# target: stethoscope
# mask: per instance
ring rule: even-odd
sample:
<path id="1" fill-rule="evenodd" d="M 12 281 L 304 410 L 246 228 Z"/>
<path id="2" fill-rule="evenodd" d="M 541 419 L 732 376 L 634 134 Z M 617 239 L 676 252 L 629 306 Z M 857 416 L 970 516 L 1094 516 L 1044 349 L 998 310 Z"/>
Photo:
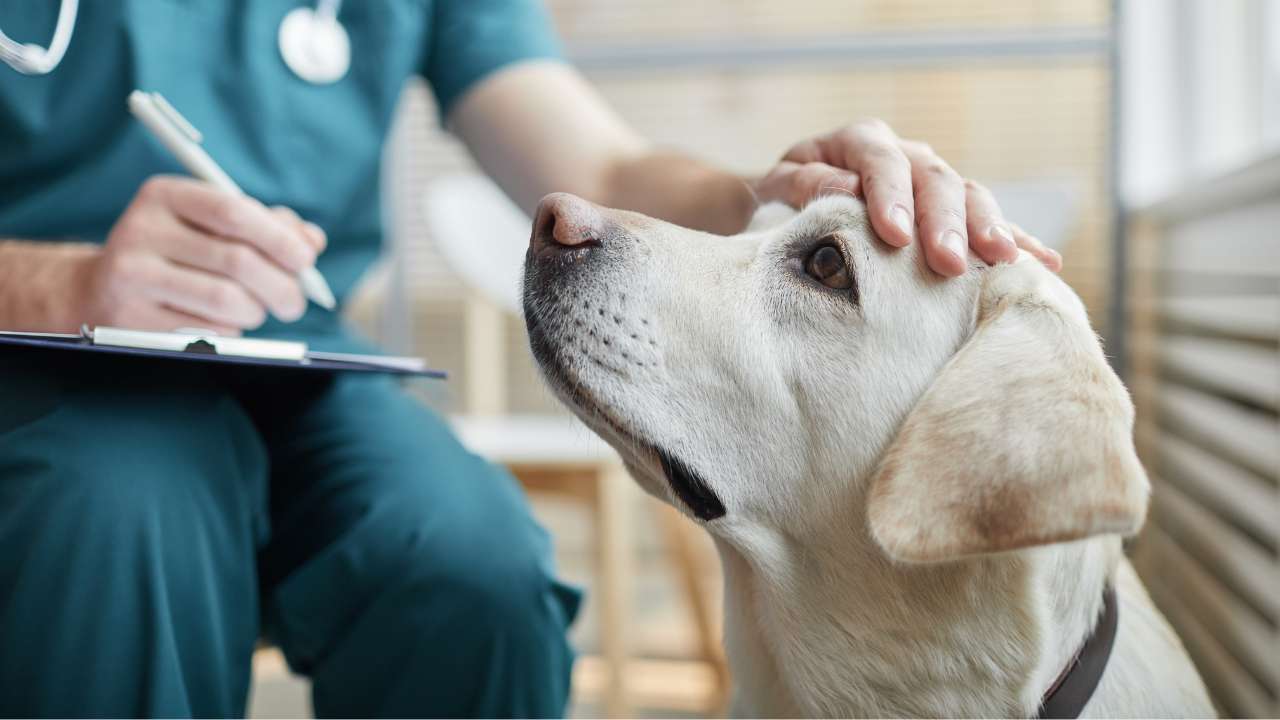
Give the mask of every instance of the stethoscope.
<path id="1" fill-rule="evenodd" d="M 315 9 L 300 7 L 289 12 L 280 26 L 278 39 L 281 55 L 290 69 L 301 78 L 313 84 L 330 84 L 344 77 L 350 66 L 350 42 L 348 34 L 337 18 L 342 0 L 318 0 Z M 46 74 L 56 68 L 64 56 L 74 28 L 79 0 L 62 0 L 54 34 L 47 49 L 33 44 L 19 44 L 0 31 L 0 57 L 17 71 L 30 75 Z"/>

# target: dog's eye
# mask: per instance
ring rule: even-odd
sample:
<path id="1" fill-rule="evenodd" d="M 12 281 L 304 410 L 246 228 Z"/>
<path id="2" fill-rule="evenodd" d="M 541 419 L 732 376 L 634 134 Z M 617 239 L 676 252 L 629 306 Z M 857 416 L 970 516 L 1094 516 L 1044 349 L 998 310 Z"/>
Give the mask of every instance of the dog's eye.
<path id="1" fill-rule="evenodd" d="M 823 245 L 815 250 L 807 259 L 805 265 L 806 272 L 817 281 L 828 287 L 835 289 L 847 289 L 853 286 L 852 278 L 843 256 L 835 246 L 829 245 Z"/>

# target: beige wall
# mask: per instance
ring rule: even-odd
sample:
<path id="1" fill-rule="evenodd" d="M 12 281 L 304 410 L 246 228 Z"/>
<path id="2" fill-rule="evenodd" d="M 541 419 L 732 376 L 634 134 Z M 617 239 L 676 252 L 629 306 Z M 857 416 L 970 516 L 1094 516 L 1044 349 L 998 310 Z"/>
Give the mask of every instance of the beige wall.
<path id="1" fill-rule="evenodd" d="M 776 35 L 854 33 L 930 29 L 1007 28 L 1041 25 L 1062 26 L 1098 25 L 1108 22 L 1110 3 L 1106 0 L 629 0 L 550 0 L 562 33 L 571 42 L 605 37 L 618 38 L 691 37 L 711 35 Z"/>

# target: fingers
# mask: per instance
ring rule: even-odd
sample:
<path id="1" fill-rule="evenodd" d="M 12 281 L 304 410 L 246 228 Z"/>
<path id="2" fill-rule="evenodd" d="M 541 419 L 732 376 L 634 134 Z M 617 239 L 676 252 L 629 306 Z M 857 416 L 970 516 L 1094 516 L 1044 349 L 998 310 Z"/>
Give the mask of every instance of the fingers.
<path id="1" fill-rule="evenodd" d="M 876 120 L 856 122 L 816 141 L 825 161 L 847 169 L 860 175 L 869 218 L 878 236 L 891 246 L 904 247 L 911 243 L 916 223 L 916 199 L 912 194 L 913 182 L 911 162 L 899 146 L 901 141 L 884 122 Z"/>
<path id="2" fill-rule="evenodd" d="M 261 254 L 258 250 L 244 243 L 211 237 L 174 221 L 175 228 L 169 229 L 161 245 L 160 254 L 179 264 L 230 278 L 248 290 L 265 308 L 282 321 L 291 322 L 300 318 L 306 312 L 306 300 L 297 279 Z"/>
<path id="3" fill-rule="evenodd" d="M 226 327 L 251 329 L 260 326 L 266 319 L 266 310 L 243 286 L 227 278 L 172 264 L 155 255 L 139 255 L 132 258 L 139 265 L 129 271 L 139 280 L 138 286 L 144 294 L 156 303 L 172 310 L 194 316 L 207 322 Z"/>
<path id="4" fill-rule="evenodd" d="M 793 147 L 776 168 L 757 185 L 757 192 L 768 199 L 783 199 L 797 208 L 826 190 L 820 187 L 821 173 L 837 173 L 844 188 L 864 194 L 868 216 L 877 235 L 891 246 L 906 247 L 918 233 L 928 265 L 942 276 L 959 276 L 966 271 L 970 245 L 976 255 L 988 263 L 1016 261 L 1018 248 L 1029 251 L 1055 272 L 1061 268 L 1062 257 L 1005 219 L 990 191 L 976 182 L 966 182 L 925 143 L 903 140 L 884 122 L 872 119 L 849 124 L 829 134 L 812 138 Z"/>
<path id="5" fill-rule="evenodd" d="M 241 329 L 216 323 L 204 318 L 174 310 L 155 303 L 151 299 L 133 295 L 105 306 L 99 304 L 87 308 L 86 323 L 92 326 L 118 327 L 158 332 L 170 332 L 182 328 L 195 328 L 212 331 L 222 336 L 233 337 L 241 335 Z"/>
<path id="6" fill-rule="evenodd" d="M 965 198 L 969 245 L 977 255 L 989 264 L 1015 262 L 1018 256 L 1013 234 L 994 197 L 987 188 L 972 180 L 964 180 L 966 193 Z"/>
<path id="7" fill-rule="evenodd" d="M 261 325 L 269 312 L 287 323 L 301 317 L 308 307 L 295 273 L 312 264 L 327 242 L 324 232 L 286 207 L 269 209 L 250 197 L 226 195 L 204 183 L 187 178 L 157 176 L 147 181 L 112 229 L 93 274 L 90 304 L 95 315 L 123 327 L 155 328 L 173 321 L 230 334 Z"/>
<path id="8" fill-rule="evenodd" d="M 857 174 L 819 162 L 796 163 L 784 159 L 767 175 L 756 183 L 755 188 L 757 195 L 763 203 L 778 200 L 799 209 L 818 197 L 831 194 L 846 194 L 857 197 L 860 189 L 860 179 Z"/>
<path id="9" fill-rule="evenodd" d="M 781 160 L 790 162 L 798 165 L 815 162 L 825 162 L 823 152 L 823 148 L 820 142 L 819 138 L 810 138 L 798 144 L 789 150 Z"/>
<path id="10" fill-rule="evenodd" d="M 305 239 L 311 244 L 317 255 L 323 252 L 327 244 L 327 236 L 323 229 L 313 223 L 303 220 L 292 208 L 277 205 L 271 206 L 270 210 L 292 223 L 303 233 Z"/>
<path id="11" fill-rule="evenodd" d="M 152 330 L 159 332 L 170 332 L 182 328 L 194 328 L 212 331 L 221 337 L 238 337 L 242 335 L 242 331 L 237 328 L 217 324 L 206 319 L 161 306 L 149 306 L 139 312 L 138 329 Z"/>
<path id="12" fill-rule="evenodd" d="M 148 308 L 161 306 L 196 317 L 200 320 L 194 327 L 250 328 L 260 326 L 266 316 L 264 307 L 240 285 L 230 279 L 180 266 L 155 253 L 113 249 L 109 244 L 102 257 L 94 285 L 98 314 L 120 327 L 140 328 L 140 324 L 155 318 Z"/>
<path id="13" fill-rule="evenodd" d="M 945 276 L 959 276 L 967 269 L 968 256 L 968 229 L 966 223 L 966 193 L 964 184 L 959 175 L 948 165 L 934 154 L 925 143 L 903 142 L 902 148 L 911 165 L 911 177 L 918 208 L 917 223 L 927 262 L 934 271 Z"/>
<path id="14" fill-rule="evenodd" d="M 1047 268 L 1056 273 L 1062 269 L 1062 256 L 1057 252 L 1047 247 L 1036 238 L 1027 233 L 1015 223 L 1009 222 L 1017 247 L 1030 253 L 1042 262 Z"/>
<path id="15" fill-rule="evenodd" d="M 252 198 L 229 195 L 203 182 L 185 178 L 157 177 L 147 182 L 139 192 L 140 198 L 158 200 L 186 222 L 213 234 L 247 243 L 284 268 L 294 273 L 314 263 L 317 253 L 312 240 L 293 223 Z"/>

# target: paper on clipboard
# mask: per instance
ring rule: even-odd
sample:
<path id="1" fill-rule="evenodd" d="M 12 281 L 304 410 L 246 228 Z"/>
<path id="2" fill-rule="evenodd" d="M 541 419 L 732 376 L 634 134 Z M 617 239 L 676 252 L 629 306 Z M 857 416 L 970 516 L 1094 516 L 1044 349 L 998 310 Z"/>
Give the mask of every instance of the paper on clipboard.
<path id="1" fill-rule="evenodd" d="M 21 333 L 0 331 L 0 343 L 59 349 L 93 350 L 110 353 L 280 367 L 308 368 L 317 370 L 379 372 L 421 375 L 440 378 L 447 377 L 447 371 L 428 369 L 425 359 L 420 358 L 310 351 L 305 342 L 219 336 L 211 331 L 196 329 L 181 329 L 172 333 L 151 332 L 101 326 L 91 329 L 83 325 L 80 334 Z"/>
<path id="2" fill-rule="evenodd" d="M 200 352 L 213 354 L 301 361 L 307 357 L 307 343 L 250 338 L 226 337 L 207 331 L 192 329 L 180 329 L 172 333 L 153 332 L 100 326 L 92 330 L 82 326 L 81 335 L 96 345 L 177 352 Z"/>

